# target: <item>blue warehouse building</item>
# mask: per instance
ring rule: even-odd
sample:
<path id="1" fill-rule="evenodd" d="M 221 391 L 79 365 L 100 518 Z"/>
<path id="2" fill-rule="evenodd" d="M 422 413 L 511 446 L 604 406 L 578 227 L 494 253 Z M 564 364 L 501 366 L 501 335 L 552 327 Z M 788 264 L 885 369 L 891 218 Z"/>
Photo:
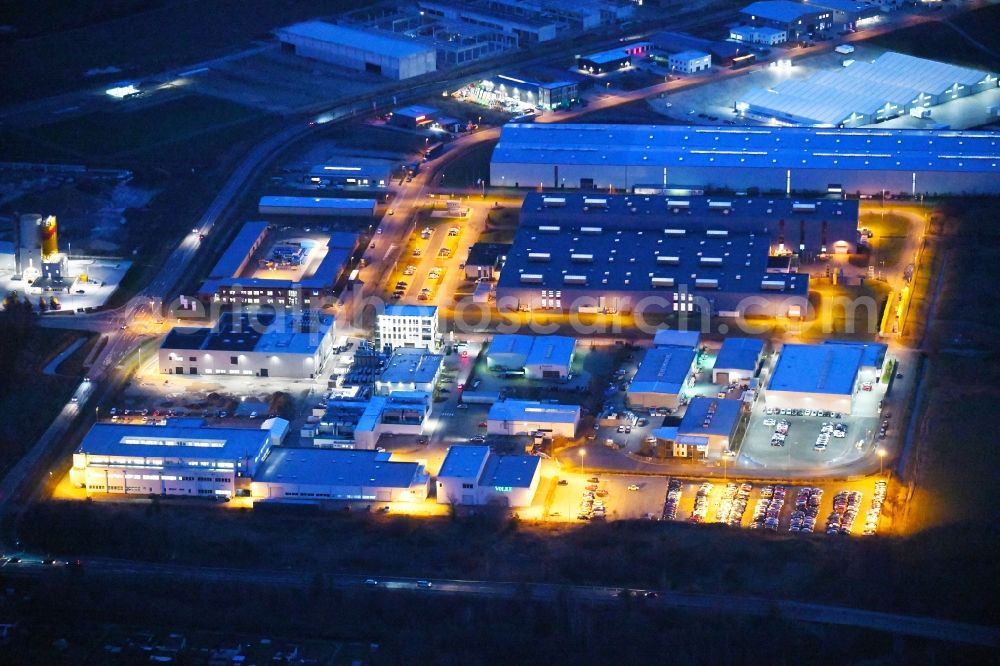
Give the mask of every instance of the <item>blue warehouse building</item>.
<path id="1" fill-rule="evenodd" d="M 507 124 L 491 159 L 491 186 L 572 188 L 577 189 L 693 188 L 743 190 L 753 188 L 776 193 L 841 191 L 849 193 L 897 192 L 915 194 L 1000 194 L 1000 133 L 987 131 L 899 130 L 892 129 L 866 130 L 800 127 L 738 127 L 568 124 Z"/>

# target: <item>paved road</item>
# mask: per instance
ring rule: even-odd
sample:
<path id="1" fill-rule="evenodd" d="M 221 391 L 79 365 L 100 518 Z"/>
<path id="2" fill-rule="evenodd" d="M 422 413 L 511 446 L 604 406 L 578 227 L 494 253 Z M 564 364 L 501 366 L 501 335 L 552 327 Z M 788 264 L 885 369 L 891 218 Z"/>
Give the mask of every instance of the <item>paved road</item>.
<path id="1" fill-rule="evenodd" d="M 555 602 L 567 595 L 581 602 L 599 604 L 621 603 L 624 596 L 632 596 L 653 608 L 697 610 L 764 617 L 775 617 L 789 620 L 851 627 L 921 638 L 994 647 L 1000 646 L 1000 632 L 996 628 L 934 618 L 863 610 L 830 605 L 742 596 L 644 590 L 607 586 L 590 586 L 446 579 L 440 578 L 427 579 L 429 587 L 414 578 L 372 576 L 377 583 L 372 585 L 364 575 L 324 574 L 326 583 L 336 588 L 418 592 L 430 595 L 448 594 L 487 598 L 520 599 Z M 105 559 L 87 559 L 81 563 L 88 576 L 134 579 L 138 577 L 161 578 L 177 582 L 216 582 L 309 587 L 317 572 L 276 571 L 199 567 Z M 40 556 L 24 555 L 21 563 L 3 565 L 0 573 L 11 576 L 39 577 L 64 573 L 65 564 L 43 565 Z"/>

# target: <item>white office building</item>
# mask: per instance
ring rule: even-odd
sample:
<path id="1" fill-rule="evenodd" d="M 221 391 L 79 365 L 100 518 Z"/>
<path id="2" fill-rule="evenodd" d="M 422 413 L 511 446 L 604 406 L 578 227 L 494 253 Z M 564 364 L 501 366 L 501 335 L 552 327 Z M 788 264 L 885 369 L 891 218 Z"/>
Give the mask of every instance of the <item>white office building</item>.
<path id="1" fill-rule="evenodd" d="M 438 311 L 436 306 L 399 305 L 389 305 L 377 316 L 376 335 L 379 346 L 390 345 L 394 348 L 406 347 L 436 350 L 439 343 Z"/>
<path id="2" fill-rule="evenodd" d="M 686 74 L 693 74 L 708 71 L 711 67 L 711 55 L 700 51 L 691 50 L 687 50 L 679 53 L 669 55 L 668 60 L 668 66 L 671 72 Z"/>
<path id="3" fill-rule="evenodd" d="M 497 504 L 514 508 L 531 506 L 540 478 L 540 458 L 531 456 L 501 456 L 493 454 L 488 446 L 460 446 L 450 447 L 436 479 L 437 502 L 443 504 L 470 505 L 486 505 Z"/>
<path id="4" fill-rule="evenodd" d="M 175 495 L 227 498 L 249 489 L 250 481 L 272 446 L 281 445 L 290 423 L 277 417 L 263 422 L 260 428 L 225 428 L 207 427 L 201 419 L 171 419 L 165 426 L 98 423 L 92 427 L 74 453 L 70 479 L 75 486 L 86 488 L 87 494 Z"/>

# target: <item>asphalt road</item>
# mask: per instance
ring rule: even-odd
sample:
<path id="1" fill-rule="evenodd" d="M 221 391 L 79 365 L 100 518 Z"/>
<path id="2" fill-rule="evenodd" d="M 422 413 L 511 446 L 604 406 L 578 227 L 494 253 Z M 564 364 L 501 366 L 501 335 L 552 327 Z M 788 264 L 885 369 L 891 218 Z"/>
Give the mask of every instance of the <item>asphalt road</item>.
<path id="1" fill-rule="evenodd" d="M 996 628 L 934 618 L 871 611 L 821 604 L 743 596 L 676 592 L 614 587 L 447 579 L 441 578 L 420 579 L 393 576 L 388 577 L 341 574 L 324 574 L 325 583 L 341 589 L 366 589 L 389 592 L 407 591 L 433 595 L 446 594 L 499 599 L 524 599 L 554 603 L 566 595 L 582 603 L 607 604 L 623 603 L 623 597 L 633 597 L 652 608 L 698 610 L 852 627 L 894 634 L 951 642 L 966 643 L 988 647 L 1000 647 L 1000 632 Z M 164 579 L 180 583 L 211 582 L 309 587 L 317 572 L 277 571 L 198 567 L 104 559 L 88 559 L 80 566 L 87 576 L 135 579 L 139 577 Z M 15 577 L 37 577 L 67 573 L 64 561 L 46 565 L 38 555 L 23 555 L 20 563 L 3 565 L 0 574 Z"/>

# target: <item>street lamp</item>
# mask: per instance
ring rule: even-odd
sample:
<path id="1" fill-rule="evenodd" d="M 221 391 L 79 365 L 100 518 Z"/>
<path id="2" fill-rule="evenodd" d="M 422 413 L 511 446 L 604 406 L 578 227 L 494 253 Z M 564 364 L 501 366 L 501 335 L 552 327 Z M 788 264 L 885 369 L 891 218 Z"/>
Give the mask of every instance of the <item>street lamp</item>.
<path id="1" fill-rule="evenodd" d="M 582 448 L 579 451 L 580 458 L 580 462 L 581 470 L 583 469 L 584 465 L 584 461 L 586 454 L 586 450 Z"/>
<path id="2" fill-rule="evenodd" d="M 879 458 L 880 462 L 880 476 L 884 475 L 883 474 L 884 460 L 887 454 L 887 450 L 881 447 L 877 449 L 877 454 Z"/>

